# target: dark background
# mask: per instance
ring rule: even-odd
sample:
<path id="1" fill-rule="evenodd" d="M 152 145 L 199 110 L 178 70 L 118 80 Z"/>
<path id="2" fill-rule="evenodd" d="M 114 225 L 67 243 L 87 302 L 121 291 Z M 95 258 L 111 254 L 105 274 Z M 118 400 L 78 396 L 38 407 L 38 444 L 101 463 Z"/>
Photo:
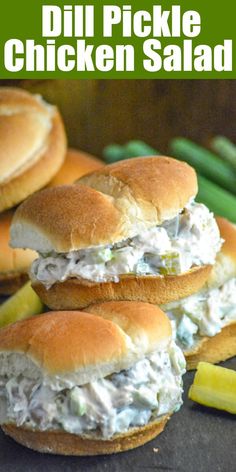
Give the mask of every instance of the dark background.
<path id="1" fill-rule="evenodd" d="M 205 144 L 212 135 L 223 134 L 236 142 L 236 81 L 232 80 L 100 80 L 45 80 L 5 81 L 1 80 L 0 85 L 16 85 L 27 89 L 34 93 L 41 93 L 46 100 L 59 106 L 65 121 L 70 145 L 100 156 L 104 146 L 112 142 L 123 143 L 131 139 L 142 139 L 165 154 L 168 150 L 168 142 L 172 137 L 183 136 L 191 138 L 197 142 Z"/>

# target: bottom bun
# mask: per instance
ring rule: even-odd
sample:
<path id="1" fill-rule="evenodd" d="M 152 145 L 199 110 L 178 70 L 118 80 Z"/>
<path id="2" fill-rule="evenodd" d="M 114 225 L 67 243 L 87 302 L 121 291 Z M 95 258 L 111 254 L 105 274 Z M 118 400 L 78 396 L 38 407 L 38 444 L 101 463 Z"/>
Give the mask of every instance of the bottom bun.
<path id="1" fill-rule="evenodd" d="M 141 446 L 154 438 L 162 432 L 170 416 L 165 416 L 160 419 L 140 428 L 133 428 L 127 433 L 116 435 L 114 439 L 108 440 L 90 439 L 87 437 L 82 437 L 77 435 L 59 431 L 34 431 L 12 425 L 3 425 L 2 428 L 5 433 L 19 443 L 29 448 L 39 452 L 54 454 L 81 456 L 88 456 L 117 453 L 132 449 Z"/>
<path id="2" fill-rule="evenodd" d="M 11 295 L 13 294 L 23 286 L 28 280 L 28 275 L 25 273 L 6 273 L 4 274 L 0 274 L 0 295 Z"/>
<path id="3" fill-rule="evenodd" d="M 200 290 L 208 278 L 212 268 L 211 266 L 205 266 L 201 267 L 196 267 L 187 272 L 177 276 L 133 276 L 129 275 L 120 277 L 119 283 L 112 282 L 100 283 L 90 282 L 87 280 L 72 278 L 60 283 L 55 283 L 48 291 L 42 283 L 33 282 L 32 286 L 43 302 L 50 308 L 54 310 L 72 310 L 85 308 L 92 304 L 108 301 L 119 301 L 123 300 L 148 302 L 153 304 L 162 305 L 188 296 Z"/>
<path id="4" fill-rule="evenodd" d="M 213 363 L 218 363 L 226 360 L 236 355 L 236 322 L 233 322 L 222 329 L 220 333 L 212 337 L 204 337 L 199 345 L 199 347 L 193 351 L 185 352 L 185 356 L 187 363 L 187 370 L 191 370 L 196 369 L 199 362 L 202 361 Z"/>

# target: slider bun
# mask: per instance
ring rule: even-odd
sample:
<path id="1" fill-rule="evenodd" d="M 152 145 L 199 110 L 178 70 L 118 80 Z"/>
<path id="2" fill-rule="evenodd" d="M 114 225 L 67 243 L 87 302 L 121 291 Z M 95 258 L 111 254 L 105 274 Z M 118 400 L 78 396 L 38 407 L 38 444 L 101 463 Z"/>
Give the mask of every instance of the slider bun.
<path id="1" fill-rule="evenodd" d="M 224 239 L 224 242 L 220 252 L 218 253 L 215 264 L 209 278 L 207 282 L 207 286 L 209 289 L 221 286 L 226 282 L 232 278 L 236 277 L 236 225 L 230 222 L 226 219 L 221 217 L 217 217 L 216 219 L 220 232 L 221 238 Z"/>
<path id="2" fill-rule="evenodd" d="M 91 439 L 85 436 L 79 436 L 59 431 L 34 431 L 12 425 L 6 425 L 2 426 L 3 431 L 9 436 L 19 443 L 38 452 L 55 454 L 81 456 L 91 456 L 116 453 L 134 449 L 150 441 L 162 432 L 170 416 L 163 416 L 161 419 L 151 422 L 145 426 L 137 428 L 132 428 L 126 433 L 115 435 L 112 439 L 108 440 Z"/>
<path id="3" fill-rule="evenodd" d="M 112 282 L 102 283 L 94 283 L 87 280 L 71 278 L 61 283 L 55 283 L 48 291 L 44 285 L 36 281 L 32 281 L 32 286 L 36 292 L 45 304 L 52 309 L 61 310 L 67 309 L 70 310 L 85 308 L 91 304 L 105 301 L 116 300 L 123 300 L 148 302 L 158 305 L 166 304 L 179 299 L 184 298 L 200 290 L 208 278 L 211 270 L 211 266 L 202 266 L 193 268 L 187 272 L 176 276 L 137 276 L 125 275 L 120 277 L 119 283 Z"/>
<path id="4" fill-rule="evenodd" d="M 0 331 L 0 374 L 15 372 L 16 366 L 19 375 L 29 371 L 29 365 L 35 366 L 34 371 L 43 372 L 44 376 L 55 376 L 59 379 L 65 380 L 69 376 L 74 385 L 82 385 L 96 379 L 101 378 L 129 367 L 153 351 L 165 349 L 171 340 L 171 325 L 167 316 L 158 308 L 150 304 L 126 302 L 112 302 L 91 307 L 91 312 L 68 311 L 60 312 L 51 312 L 27 319 L 6 327 Z M 11 353 L 17 353 L 18 362 L 11 360 Z"/>
<path id="5" fill-rule="evenodd" d="M 57 252 L 67 252 L 96 245 L 111 244 L 134 236 L 143 230 L 161 223 L 166 219 L 176 216 L 196 193 L 197 189 L 196 175 L 193 169 L 186 164 L 173 159 L 153 157 L 154 158 L 139 158 L 117 164 L 113 167 L 122 170 L 121 175 L 122 181 L 118 181 L 109 175 L 104 177 L 101 173 L 103 169 L 91 175 L 87 184 L 95 184 L 90 181 L 98 178 L 98 182 L 108 182 L 108 187 L 101 186 L 101 190 L 78 184 L 47 189 L 31 197 L 17 210 L 13 221 L 11 243 L 15 247 L 32 248 L 44 254 L 53 250 Z M 113 166 L 106 166 L 112 173 Z M 116 185 L 110 189 L 109 182 Z"/>
<path id="6" fill-rule="evenodd" d="M 44 190 L 32 196 L 19 207 L 16 211 L 11 229 L 11 246 L 16 247 L 31 248 L 43 253 L 49 252 L 53 250 L 57 252 L 68 252 L 72 250 L 80 249 L 101 244 L 107 244 L 124 239 L 127 235 L 125 224 L 125 219 L 118 209 L 114 205 L 111 198 L 97 191 L 87 187 L 78 185 L 67 185 Z"/>
<path id="7" fill-rule="evenodd" d="M 10 231 L 10 226 L 13 216 L 13 212 L 9 211 L 0 215 L 0 295 L 10 295 L 19 289 L 28 279 L 27 273 L 30 266 L 33 261 L 37 256 L 37 254 L 31 250 L 13 249 L 9 247 Z"/>
<path id="8" fill-rule="evenodd" d="M 169 319 L 160 309 L 150 304 L 126 302 L 112 302 L 92 306 L 88 312 L 53 312 L 28 319 L 2 329 L 0 333 L 0 365 L 1 375 L 5 372 L 24 375 L 27 369 L 28 377 L 30 370 L 26 360 L 35 364 L 35 370 L 31 370 L 33 379 L 37 379 L 36 369 L 43 370 L 44 374 L 56 376 L 57 381 L 68 374 L 74 373 L 74 385 L 80 385 L 124 369 L 154 350 L 161 350 L 168 346 L 171 339 L 171 327 Z M 68 455 L 90 455 L 109 454 L 123 451 L 140 446 L 152 439 L 162 432 L 170 415 L 166 415 L 141 428 L 132 428 L 124 434 L 118 434 L 109 440 L 104 440 L 87 435 L 80 436 L 60 431 L 35 431 L 10 424 L 6 424 L 2 426 L 3 431 L 19 443 L 40 452 Z M 12 354 L 18 355 L 12 363 L 11 358 Z M 21 359 L 21 355 L 25 358 L 25 362 Z"/>
<path id="9" fill-rule="evenodd" d="M 115 198 L 118 207 L 122 209 L 126 206 L 130 205 L 139 207 L 140 217 L 151 221 L 153 225 L 162 224 L 163 221 L 173 218 L 184 208 L 191 198 L 195 197 L 198 191 L 197 178 L 194 169 L 184 162 L 179 161 L 172 158 L 161 156 L 151 157 L 136 158 L 120 161 L 114 164 L 108 165 L 93 173 L 82 177 L 78 182 L 86 185 Z"/>
<path id="10" fill-rule="evenodd" d="M 65 160 L 62 166 L 59 171 L 52 180 L 49 184 L 49 187 L 62 185 L 67 184 L 71 184 L 84 175 L 88 173 L 97 170 L 105 164 L 102 161 L 91 155 L 84 152 L 73 149 L 68 149 Z"/>
<path id="11" fill-rule="evenodd" d="M 232 321 L 231 323 L 224 327 L 222 329 L 219 333 L 212 337 L 204 337 L 195 348 L 196 349 L 185 352 L 184 353 L 187 363 L 187 370 L 196 369 L 199 362 L 202 361 L 213 363 L 217 363 L 222 362 L 236 355 L 236 321 Z"/>
<path id="12" fill-rule="evenodd" d="M 50 106 L 38 96 L 34 96 L 27 92 L 20 89 L 2 87 L 0 90 L 0 211 L 10 208 L 22 201 L 29 195 L 45 186 L 52 178 L 56 174 L 63 162 L 66 150 L 66 139 L 64 127 L 59 113 L 57 108 Z"/>

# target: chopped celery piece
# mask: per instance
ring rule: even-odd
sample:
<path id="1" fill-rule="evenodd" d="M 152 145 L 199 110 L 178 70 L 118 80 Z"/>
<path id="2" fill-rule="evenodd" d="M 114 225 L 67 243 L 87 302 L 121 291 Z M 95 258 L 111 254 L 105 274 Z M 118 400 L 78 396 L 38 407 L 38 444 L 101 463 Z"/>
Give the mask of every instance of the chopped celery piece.
<path id="1" fill-rule="evenodd" d="M 110 261 L 113 257 L 113 254 L 110 248 L 105 248 L 103 249 L 102 249 L 98 252 L 97 257 L 100 263 L 101 262 L 106 262 Z"/>
<path id="2" fill-rule="evenodd" d="M 70 398 L 71 408 L 73 413 L 78 416 L 83 416 L 86 412 L 86 404 L 80 392 L 80 391 L 79 387 L 74 387 L 71 392 L 70 394 Z"/>

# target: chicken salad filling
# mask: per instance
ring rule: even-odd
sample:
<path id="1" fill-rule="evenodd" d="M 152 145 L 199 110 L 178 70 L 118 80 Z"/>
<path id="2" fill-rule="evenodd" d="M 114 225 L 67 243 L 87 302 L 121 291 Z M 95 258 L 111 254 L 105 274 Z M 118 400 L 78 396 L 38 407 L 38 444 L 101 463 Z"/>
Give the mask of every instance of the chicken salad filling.
<path id="1" fill-rule="evenodd" d="M 222 330 L 222 328 L 233 321 L 236 321 L 236 277 L 228 281 L 220 287 L 209 290 L 204 290 L 199 293 L 190 296 L 184 299 L 169 304 L 162 307 L 170 319 L 172 324 L 172 329 L 175 334 L 176 342 L 184 351 L 195 346 L 203 336 L 213 337 Z"/>
<path id="2" fill-rule="evenodd" d="M 121 275 L 130 274 L 139 276 L 146 275 L 162 276 L 167 275 L 177 275 L 187 271 L 194 266 L 214 264 L 216 255 L 220 248 L 222 243 L 217 225 L 213 215 L 204 205 L 191 201 L 181 213 L 173 219 L 166 221 L 161 225 L 144 231 L 136 236 L 112 245 L 100 246 L 64 253 L 41 254 L 39 258 L 34 261 L 31 268 L 31 278 L 43 284 L 48 289 L 57 282 L 62 282 L 70 278 L 83 279 L 98 283 L 111 281 L 118 282 Z"/>
<path id="3" fill-rule="evenodd" d="M 43 382 L 43 378 L 37 380 L 21 375 L 8 377 L 0 375 L 0 424 L 13 423 L 19 426 L 29 427 L 36 430 L 63 430 L 74 434 L 100 437 L 104 439 L 110 438 L 115 434 L 123 433 L 134 427 L 140 427 L 164 415 L 178 410 L 182 403 L 182 376 L 185 371 L 185 360 L 181 351 L 172 340 L 168 350 L 153 353 L 149 356 L 139 361 L 131 368 L 81 386 L 77 385 L 67 389 L 59 390 Z"/>

